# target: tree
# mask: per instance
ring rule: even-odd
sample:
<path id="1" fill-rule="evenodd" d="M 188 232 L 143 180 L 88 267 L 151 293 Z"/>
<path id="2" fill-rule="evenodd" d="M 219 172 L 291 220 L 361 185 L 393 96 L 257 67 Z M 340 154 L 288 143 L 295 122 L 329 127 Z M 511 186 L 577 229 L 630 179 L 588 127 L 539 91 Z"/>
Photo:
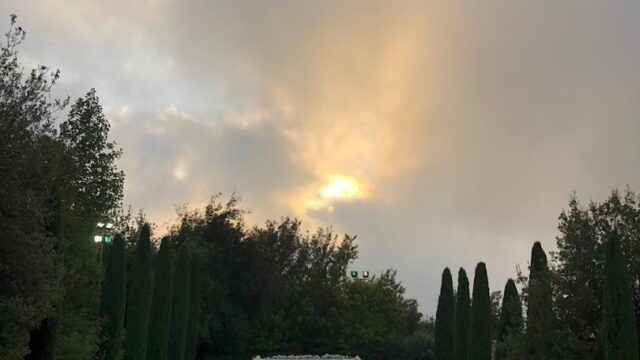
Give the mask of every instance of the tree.
<path id="1" fill-rule="evenodd" d="M 435 335 L 435 356 L 437 360 L 452 360 L 454 355 L 454 328 L 455 306 L 455 301 L 451 273 L 448 267 L 444 269 L 442 277 L 441 287 L 436 314 Z"/>
<path id="2" fill-rule="evenodd" d="M 196 349 L 199 337 L 201 306 L 201 276 L 200 261 L 195 250 L 192 254 L 190 268 L 189 312 L 186 336 L 185 351 L 184 360 L 194 360 L 196 356 Z"/>
<path id="3" fill-rule="evenodd" d="M 126 302 L 126 266 L 125 245 L 123 237 L 118 234 L 113 241 L 108 257 L 106 266 L 104 283 L 100 303 L 100 314 L 103 319 L 101 350 L 106 360 L 119 359 L 121 355 L 121 345 Z"/>
<path id="4" fill-rule="evenodd" d="M 476 265 L 474 280 L 470 322 L 469 345 L 469 360 L 491 360 L 491 308 L 488 283 L 488 280 L 485 263 L 481 262 Z"/>
<path id="5" fill-rule="evenodd" d="M 535 242 L 531 252 L 530 272 L 528 288 L 527 320 L 526 335 L 525 339 L 527 355 L 528 359 L 538 359 L 543 360 L 550 359 L 555 347 L 555 320 L 553 312 L 551 280 L 547 262 L 547 257 L 539 241 Z"/>
<path id="6" fill-rule="evenodd" d="M 190 282 L 190 246 L 188 242 L 181 245 L 178 256 L 176 268 L 174 276 L 173 303 L 170 331 L 167 354 L 169 359 L 174 360 L 182 360 L 184 355 L 185 349 L 186 333 L 189 316 L 189 296 L 190 292 L 189 288 Z"/>
<path id="7" fill-rule="evenodd" d="M 147 341 L 147 337 L 149 325 L 149 316 L 151 301 L 152 290 L 151 273 L 151 253 L 150 228 L 148 224 L 144 224 L 141 229 L 135 251 L 132 275 L 132 284 L 130 289 L 127 307 L 127 316 L 125 346 L 125 354 L 124 358 L 128 360 L 133 360 L 137 359 L 142 360 L 146 359 Z"/>
<path id="8" fill-rule="evenodd" d="M 603 304 L 602 340 L 605 360 L 639 359 L 638 338 L 632 296 L 632 291 L 625 260 L 620 249 L 619 235 L 614 231 L 610 236 L 607 246 L 605 269 Z"/>
<path id="9" fill-rule="evenodd" d="M 454 358 L 457 360 L 467 360 L 468 356 L 469 334 L 470 301 L 468 276 L 463 268 L 460 268 L 458 274 L 458 284 L 456 297 L 455 318 L 455 335 L 454 339 L 455 347 L 455 354 Z"/>
<path id="10" fill-rule="evenodd" d="M 156 263 L 152 302 L 149 323 L 147 355 L 147 359 L 152 360 L 167 360 L 167 354 L 172 304 L 171 280 L 172 268 L 171 242 L 169 238 L 165 236 L 162 240 L 156 259 Z"/>
<path id="11" fill-rule="evenodd" d="M 567 209 L 562 211 L 559 218 L 557 245 L 557 252 L 553 258 L 554 278 L 554 302 L 558 316 L 558 320 L 574 337 L 581 350 L 579 359 L 601 359 L 602 343 L 599 339 L 601 328 L 603 311 L 602 307 L 606 245 L 614 224 L 620 237 L 620 247 L 631 278 L 637 326 L 640 313 L 640 202 L 635 192 L 627 187 L 624 192 L 614 191 L 603 201 L 591 201 L 583 206 L 574 193 L 571 198 Z"/>
<path id="12" fill-rule="evenodd" d="M 497 330 L 496 359 L 504 359 L 508 351 L 506 343 L 507 336 L 518 336 L 522 331 L 523 326 L 522 313 L 522 307 L 521 302 L 515 283 L 513 279 L 509 279 L 505 286 L 504 293 Z"/>
<path id="13" fill-rule="evenodd" d="M 72 106 L 67 120 L 60 125 L 60 138 L 66 145 L 77 167 L 78 176 L 74 178 L 72 186 L 83 196 L 84 200 L 76 205 L 81 211 L 103 216 L 122 200 L 123 192 L 124 173 L 117 169 L 115 162 L 122 154 L 121 149 L 115 149 L 115 142 L 108 142 L 109 123 L 104 115 L 95 89 L 91 89 L 83 98 L 78 98 Z"/>
<path id="14" fill-rule="evenodd" d="M 340 310 L 343 321 L 334 323 L 340 339 L 340 347 L 334 350 L 338 352 L 355 353 L 367 359 L 393 359 L 398 357 L 398 351 L 406 337 L 413 334 L 409 332 L 409 327 L 414 327 L 413 332 L 414 334 L 419 324 L 410 324 L 407 315 L 417 310 L 417 303 L 403 299 L 404 287 L 395 279 L 396 271 L 385 271 L 379 277 L 375 276 L 365 281 L 358 280 L 346 282 L 343 286 L 343 305 Z"/>
<path id="15" fill-rule="evenodd" d="M 56 258 L 55 240 L 45 227 L 52 220 L 54 200 L 52 182 L 59 174 L 58 163 L 53 160 L 63 152 L 55 139 L 54 112 L 65 107 L 66 100 L 51 100 L 51 90 L 59 77 L 59 72 L 52 72 L 45 66 L 40 66 L 24 75 L 18 57 L 18 47 L 25 37 L 25 31 L 16 24 L 16 15 L 11 15 L 10 27 L 0 47 L 0 135 L 0 220 L 0 330 L 0 358 L 7 359 L 21 358 L 27 354 L 30 330 L 38 326 L 45 319 L 55 314 L 55 307 L 62 295 L 60 278 L 63 271 Z"/>

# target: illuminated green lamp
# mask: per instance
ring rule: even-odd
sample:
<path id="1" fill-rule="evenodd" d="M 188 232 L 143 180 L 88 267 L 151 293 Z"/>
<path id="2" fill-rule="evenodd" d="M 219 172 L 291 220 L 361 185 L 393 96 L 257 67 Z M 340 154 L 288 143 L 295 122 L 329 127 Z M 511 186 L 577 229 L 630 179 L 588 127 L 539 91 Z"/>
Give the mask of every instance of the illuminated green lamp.
<path id="1" fill-rule="evenodd" d="M 112 237 L 108 235 L 105 235 L 104 237 L 104 241 L 106 244 L 110 244 L 112 241 Z"/>
<path id="2" fill-rule="evenodd" d="M 352 278 L 357 278 L 358 276 L 358 271 L 351 271 L 350 273 Z"/>

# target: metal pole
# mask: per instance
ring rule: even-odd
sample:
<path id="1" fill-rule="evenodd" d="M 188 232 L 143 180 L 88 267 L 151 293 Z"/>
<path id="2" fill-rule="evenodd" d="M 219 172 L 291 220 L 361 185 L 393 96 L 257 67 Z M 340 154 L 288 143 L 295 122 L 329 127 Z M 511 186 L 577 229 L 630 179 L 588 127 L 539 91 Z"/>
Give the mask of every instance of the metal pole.
<path id="1" fill-rule="evenodd" d="M 100 244 L 99 258 L 98 279 L 97 298 L 96 313 L 99 313 L 101 293 L 101 285 L 103 273 L 102 264 L 103 251 L 103 247 L 104 241 L 101 241 Z"/>

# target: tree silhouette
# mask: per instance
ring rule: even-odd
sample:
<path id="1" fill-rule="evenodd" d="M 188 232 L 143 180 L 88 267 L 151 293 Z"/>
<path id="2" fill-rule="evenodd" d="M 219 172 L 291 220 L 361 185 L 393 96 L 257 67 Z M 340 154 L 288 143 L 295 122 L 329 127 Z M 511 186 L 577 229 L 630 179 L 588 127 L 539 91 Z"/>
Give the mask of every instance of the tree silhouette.
<path id="1" fill-rule="evenodd" d="M 147 339 L 152 290 L 151 271 L 151 253 L 150 228 L 148 224 L 144 224 L 141 229 L 135 251 L 134 257 L 133 270 L 131 275 L 132 281 L 127 307 L 125 349 L 124 360 L 143 360 L 146 358 L 147 344 Z"/>
<path id="2" fill-rule="evenodd" d="M 466 271 L 462 268 L 460 268 L 458 274 L 458 284 L 456 297 L 455 320 L 455 337 L 454 341 L 455 345 L 455 354 L 454 358 L 457 360 L 467 360 L 468 356 L 469 334 L 470 301 L 469 288 L 469 283 Z"/>
<path id="3" fill-rule="evenodd" d="M 169 238 L 165 236 L 162 240 L 156 259 L 156 263 L 152 302 L 149 323 L 147 355 L 147 359 L 151 359 L 164 360 L 168 359 L 167 354 L 172 304 L 171 278 L 172 272 L 172 262 L 171 243 Z"/>
<path id="4" fill-rule="evenodd" d="M 190 274 L 190 244 L 187 242 L 180 247 L 174 278 L 173 299 L 173 308 L 171 316 L 171 322 L 170 331 L 167 354 L 169 359 L 174 360 L 182 360 L 185 352 L 185 347 L 187 327 L 189 316 Z"/>
<path id="5" fill-rule="evenodd" d="M 505 358 L 507 349 L 504 349 L 505 345 L 504 343 L 508 336 L 517 337 L 522 331 L 523 324 L 522 313 L 522 305 L 514 280 L 509 278 L 505 286 L 497 332 L 496 359 L 501 359 Z"/>
<path id="6" fill-rule="evenodd" d="M 473 287 L 473 292 L 470 321 L 469 346 L 469 360 L 491 360 L 491 306 L 486 268 L 485 263 L 481 262 L 476 265 Z"/>
<path id="7" fill-rule="evenodd" d="M 552 306 L 552 294 L 550 274 L 546 255 L 540 243 L 541 242 L 535 242 L 531 254 L 530 271 L 528 291 L 527 321 L 525 342 L 527 357 L 530 359 L 537 359 L 544 360 L 549 359 L 554 350 L 555 344 L 555 320 Z"/>
<path id="8" fill-rule="evenodd" d="M 619 236 L 615 230 L 610 236 L 608 241 L 606 257 L 603 301 L 602 340 L 605 360 L 639 359 L 638 342 L 631 284 L 626 266 L 626 262 L 620 248 Z"/>
<path id="9" fill-rule="evenodd" d="M 123 332 L 123 325 L 125 313 L 126 299 L 126 272 L 125 243 L 123 237 L 118 234 L 113 241 L 107 260 L 104 282 L 100 304 L 100 314 L 104 321 L 102 329 L 102 337 L 101 350 L 106 360 L 113 360 L 120 359 L 121 353 L 121 343 Z"/>
<path id="10" fill-rule="evenodd" d="M 198 340 L 200 327 L 201 301 L 201 274 L 200 261 L 196 252 L 192 251 L 190 267 L 190 279 L 189 302 L 189 312 L 186 336 L 185 351 L 184 360 L 193 360 L 196 356 L 196 348 Z"/>
<path id="11" fill-rule="evenodd" d="M 435 339 L 435 356 L 436 360 L 452 360 L 454 355 L 454 328 L 455 306 L 455 301 L 451 273 L 448 267 L 443 272 L 440 292 L 436 316 Z"/>

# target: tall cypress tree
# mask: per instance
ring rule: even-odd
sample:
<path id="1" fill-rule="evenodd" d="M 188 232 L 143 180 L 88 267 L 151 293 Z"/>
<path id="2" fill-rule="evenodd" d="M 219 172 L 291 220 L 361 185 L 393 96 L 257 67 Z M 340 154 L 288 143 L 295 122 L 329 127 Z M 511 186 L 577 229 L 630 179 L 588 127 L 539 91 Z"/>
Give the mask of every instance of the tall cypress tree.
<path id="1" fill-rule="evenodd" d="M 496 359 L 503 359 L 505 356 L 506 349 L 504 349 L 504 343 L 508 336 L 517 336 L 521 333 L 523 324 L 522 313 L 522 306 L 515 283 L 512 279 L 509 279 L 505 286 L 503 299 L 497 332 Z"/>
<path id="2" fill-rule="evenodd" d="M 454 356 L 455 360 L 467 360 L 468 356 L 469 328 L 470 304 L 469 283 L 466 271 L 462 268 L 460 268 L 458 274 L 458 283 L 456 299 L 455 319 Z"/>
<path id="3" fill-rule="evenodd" d="M 454 355 L 454 327 L 455 303 L 451 273 L 448 267 L 444 269 L 442 276 L 441 288 L 438 303 L 435 324 L 435 360 L 452 360 Z"/>
<path id="4" fill-rule="evenodd" d="M 555 346 L 556 327 L 552 304 L 552 292 L 550 278 L 550 272 L 548 268 L 547 258 L 540 242 L 536 242 L 532 248 L 528 289 L 527 323 L 525 341 L 525 350 L 528 359 L 534 359 L 545 360 L 552 357 Z"/>
<path id="5" fill-rule="evenodd" d="M 171 289 L 172 262 L 171 243 L 169 238 L 165 237 L 162 241 L 156 259 L 155 276 L 151 309 L 149 322 L 147 359 L 152 360 L 168 360 L 167 353 L 171 313 L 172 294 Z"/>
<path id="6" fill-rule="evenodd" d="M 170 333 L 168 345 L 168 358 L 171 360 L 182 360 L 185 352 L 186 333 L 189 314 L 190 262 L 190 253 L 189 242 L 182 244 L 179 252 L 177 265 L 174 276 L 173 305 L 171 320 Z"/>
<path id="7" fill-rule="evenodd" d="M 201 303 L 201 292 L 200 275 L 201 277 L 199 261 L 194 251 L 192 253 L 192 258 L 190 266 L 190 278 L 189 301 L 189 313 L 186 336 L 185 351 L 184 360 L 191 360 L 195 359 L 199 332 Z"/>
<path id="8" fill-rule="evenodd" d="M 603 301 L 602 340 L 605 360 L 639 359 L 638 342 L 638 336 L 636 326 L 631 284 L 626 266 L 626 262 L 621 251 L 619 241 L 619 235 L 614 231 L 609 237 L 606 256 Z"/>
<path id="9" fill-rule="evenodd" d="M 486 268 L 485 263 L 481 262 L 476 265 L 474 280 L 470 322 L 469 345 L 469 349 L 468 360 L 491 360 L 491 306 Z"/>
<path id="10" fill-rule="evenodd" d="M 136 246 L 134 258 L 131 288 L 127 305 L 125 349 L 125 354 L 124 358 L 127 360 L 143 360 L 146 358 L 147 344 L 147 339 L 152 290 L 151 271 L 151 254 L 150 229 L 148 224 L 144 224 L 141 229 L 138 241 Z"/>
<path id="11" fill-rule="evenodd" d="M 126 270 L 125 243 L 123 238 L 120 234 L 116 235 L 110 250 L 107 261 L 104 282 L 101 295 L 99 314 L 103 320 L 102 333 L 101 351 L 104 355 L 105 360 L 119 359 L 121 355 L 121 343 L 123 331 L 123 326 L 126 302 Z"/>

